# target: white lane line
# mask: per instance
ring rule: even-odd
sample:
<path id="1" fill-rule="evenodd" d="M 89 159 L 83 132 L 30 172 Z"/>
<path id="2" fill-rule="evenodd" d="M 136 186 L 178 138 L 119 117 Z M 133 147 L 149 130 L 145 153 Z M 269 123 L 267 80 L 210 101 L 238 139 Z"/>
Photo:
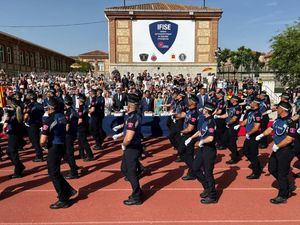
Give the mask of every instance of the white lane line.
<path id="1" fill-rule="evenodd" d="M 155 188 L 151 189 L 147 188 L 142 188 L 143 191 L 203 191 L 203 188 L 161 188 L 163 189 Z M 85 189 L 80 189 L 80 187 L 79 186 L 80 191 L 87 192 L 85 191 L 101 192 L 130 191 L 132 191 L 132 189 L 128 188 L 113 188 L 95 189 L 91 188 Z M 217 190 L 230 191 L 263 191 L 278 190 L 275 188 L 269 187 L 271 188 L 229 188 L 223 189 L 217 188 Z M 34 192 L 32 193 L 39 192 L 53 192 L 56 190 L 52 189 L 33 189 L 29 190 L 25 190 L 21 192 Z M 7 192 L 11 192 L 13 191 L 5 190 L 0 190 L 0 192 L 4 193 Z M 300 188 L 295 189 L 299 192 Z M 18 190 L 19 189 L 14 190 L 17 192 Z"/>
<path id="2" fill-rule="evenodd" d="M 156 220 L 158 221 L 152 220 L 130 221 L 90 221 L 78 222 L 80 221 L 72 222 L 37 222 L 29 223 L 25 222 L 17 223 L 0 223 L 0 225 L 50 225 L 54 224 L 59 225 L 69 225 L 90 224 L 197 224 L 202 223 L 200 224 L 211 223 L 238 223 L 236 224 L 243 223 L 255 224 L 264 223 L 298 223 L 299 225 L 300 219 L 290 220 L 275 220 L 269 219 L 271 220 L 168 220 L 162 221 Z"/>

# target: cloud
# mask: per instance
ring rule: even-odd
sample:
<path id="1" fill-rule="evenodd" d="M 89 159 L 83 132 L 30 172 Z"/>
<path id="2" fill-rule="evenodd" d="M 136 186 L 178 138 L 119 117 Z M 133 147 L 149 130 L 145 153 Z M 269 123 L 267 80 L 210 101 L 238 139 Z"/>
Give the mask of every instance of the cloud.
<path id="1" fill-rule="evenodd" d="M 273 7 L 274 7 L 278 5 L 278 2 L 270 2 L 266 4 L 266 6 Z"/>

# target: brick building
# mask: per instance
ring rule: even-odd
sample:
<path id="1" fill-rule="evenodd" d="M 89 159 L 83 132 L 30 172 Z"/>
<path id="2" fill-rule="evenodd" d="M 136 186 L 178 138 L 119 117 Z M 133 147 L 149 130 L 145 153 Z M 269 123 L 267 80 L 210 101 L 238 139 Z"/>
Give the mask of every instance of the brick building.
<path id="1" fill-rule="evenodd" d="M 80 54 L 79 56 L 73 57 L 76 61 L 77 60 L 84 62 L 88 62 L 93 66 L 94 70 L 94 72 L 97 72 L 105 74 L 109 73 L 109 57 L 108 53 L 103 51 L 97 50 L 93 51 L 92 51 Z"/>
<path id="2" fill-rule="evenodd" d="M 109 24 L 109 41 L 110 71 L 117 69 L 122 73 L 131 72 L 137 73 L 146 70 L 153 73 L 157 72 L 188 73 L 194 75 L 206 68 L 210 68 L 215 72 L 217 67 L 215 53 L 218 47 L 218 24 L 222 14 L 222 10 L 218 9 L 196 6 L 191 6 L 169 3 L 151 3 L 137 5 L 118 7 L 113 7 L 105 9 L 105 13 Z M 191 41 L 187 41 L 187 46 L 192 42 L 193 50 L 191 61 L 185 61 L 186 55 L 180 53 L 180 61 L 172 60 L 179 58 L 179 54 L 172 54 L 172 59 L 160 62 L 156 61 L 157 55 L 151 56 L 151 51 L 144 54 L 140 54 L 141 60 L 140 62 L 133 57 L 137 58 L 134 52 L 135 45 L 133 28 L 136 21 L 148 21 L 152 21 L 159 20 L 159 22 L 176 23 L 180 24 L 180 21 L 186 21 L 193 24 L 191 32 L 187 32 L 183 35 Z M 147 45 L 154 45 L 158 49 L 160 44 L 163 46 L 164 42 L 158 43 L 158 47 L 150 41 Z M 142 35 L 150 35 L 142 32 L 142 34 L 139 34 L 142 40 Z M 157 34 L 151 34 L 152 41 L 153 37 Z"/>
<path id="3" fill-rule="evenodd" d="M 73 59 L 62 54 L 22 39 L 6 33 L 0 31 L 0 69 L 3 69 L 6 73 L 11 74 L 23 73 L 30 72 L 66 72 L 70 71 L 70 66 L 74 61 Z"/>

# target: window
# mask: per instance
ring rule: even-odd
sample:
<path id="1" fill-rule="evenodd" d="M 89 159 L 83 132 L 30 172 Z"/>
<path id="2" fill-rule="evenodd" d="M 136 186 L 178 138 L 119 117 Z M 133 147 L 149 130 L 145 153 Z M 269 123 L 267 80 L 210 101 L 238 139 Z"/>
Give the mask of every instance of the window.
<path id="1" fill-rule="evenodd" d="M 44 68 L 44 63 L 42 55 L 40 58 L 40 68 Z"/>
<path id="2" fill-rule="evenodd" d="M 19 54 L 20 60 L 20 65 L 24 65 L 24 51 L 22 50 L 20 50 L 20 56 Z"/>
<path id="3" fill-rule="evenodd" d="M 43 62 L 44 66 L 44 69 L 47 69 L 47 59 L 48 58 L 44 57 L 44 64 Z"/>
<path id="4" fill-rule="evenodd" d="M 31 67 L 35 67 L 35 58 L 33 53 L 30 53 L 30 63 Z"/>
<path id="5" fill-rule="evenodd" d="M 27 51 L 25 54 L 25 62 L 26 66 L 29 66 L 30 65 L 30 61 L 29 54 Z"/>
<path id="6" fill-rule="evenodd" d="M 0 45 L 0 62 L 5 62 L 5 47 L 2 45 Z"/>
<path id="7" fill-rule="evenodd" d="M 11 47 L 7 47 L 6 49 L 7 57 L 7 62 L 9 63 L 13 63 L 12 48 Z"/>

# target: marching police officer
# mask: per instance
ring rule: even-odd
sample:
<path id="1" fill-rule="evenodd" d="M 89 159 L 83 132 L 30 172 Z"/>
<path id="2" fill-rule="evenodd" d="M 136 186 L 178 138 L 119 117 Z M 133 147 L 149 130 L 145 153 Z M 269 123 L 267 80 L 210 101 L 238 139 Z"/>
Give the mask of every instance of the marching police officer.
<path id="1" fill-rule="evenodd" d="M 187 110 L 183 126 L 183 130 L 179 133 L 181 133 L 179 148 L 179 154 L 183 162 L 184 161 L 188 167 L 188 172 L 186 176 L 182 177 L 183 180 L 192 180 L 196 179 L 195 175 L 192 172 L 193 163 L 194 157 L 194 146 L 196 141 L 194 138 L 192 141 L 191 136 L 192 136 L 197 132 L 198 114 L 197 106 L 198 100 L 197 96 L 193 95 L 191 95 L 188 99 L 188 110 Z"/>
<path id="2" fill-rule="evenodd" d="M 170 131 L 169 137 L 170 141 L 174 148 L 178 151 L 179 146 L 180 132 L 182 130 L 183 126 L 184 119 L 186 114 L 185 115 L 186 108 L 184 100 L 185 96 L 185 94 L 184 92 L 180 92 L 176 97 L 175 111 L 175 115 L 172 116 L 173 123 L 172 124 L 170 128 L 171 132 Z M 178 157 L 176 161 L 177 162 L 181 162 L 181 160 L 179 156 Z"/>
<path id="3" fill-rule="evenodd" d="M 226 164 L 236 164 L 238 161 L 239 156 L 237 148 L 238 130 L 239 129 L 235 130 L 234 127 L 239 124 L 239 120 L 241 116 L 241 108 L 239 105 L 239 97 L 237 96 L 232 96 L 231 100 L 230 98 L 231 107 L 227 108 L 227 114 L 221 115 L 222 116 L 216 115 L 215 116 L 215 117 L 219 118 L 225 118 L 226 125 L 226 129 L 224 135 L 222 135 L 223 137 L 223 143 L 227 143 L 227 146 L 231 153 L 231 159 L 226 162 Z"/>
<path id="4" fill-rule="evenodd" d="M 14 169 L 14 174 L 9 177 L 13 179 L 16 178 L 21 178 L 23 174 L 22 174 L 25 168 L 25 167 L 20 160 L 18 152 L 22 138 L 22 135 L 19 134 L 23 132 L 22 122 L 23 122 L 22 108 L 18 105 L 18 100 L 16 96 L 17 95 L 13 95 L 11 101 L 11 105 L 5 110 L 6 112 L 6 116 L 5 121 L 3 126 L 3 130 L 7 135 L 8 133 L 8 144 L 7 153 L 15 168 Z"/>
<path id="5" fill-rule="evenodd" d="M 101 150 L 102 148 L 101 126 L 101 106 L 99 101 L 97 101 L 97 91 L 93 89 L 90 92 L 90 96 L 91 98 L 89 108 L 90 119 L 89 123 L 90 127 L 90 131 L 96 143 L 96 144 L 94 147 L 95 150 Z"/>
<path id="6" fill-rule="evenodd" d="M 47 146 L 48 150 L 48 156 L 47 160 L 48 172 L 56 191 L 58 195 L 58 201 L 50 205 L 50 208 L 53 209 L 66 208 L 70 206 L 70 202 L 69 200 L 72 196 L 76 195 L 77 191 L 70 186 L 69 183 L 65 180 L 60 171 L 61 160 L 65 153 L 66 126 L 67 121 L 64 115 L 58 111 L 60 106 L 58 101 L 55 97 L 50 97 L 48 104 L 48 113 L 49 117 L 43 121 L 42 133 L 41 137 L 40 142 L 43 147 Z"/>
<path id="7" fill-rule="evenodd" d="M 24 119 L 25 125 L 28 129 L 28 135 L 31 142 L 35 150 L 36 155 L 34 159 L 33 158 L 33 162 L 41 162 L 44 160 L 43 157 L 43 151 L 40 145 L 40 129 L 42 126 L 42 120 L 44 113 L 44 109 L 42 105 L 38 103 L 37 102 L 37 97 L 36 93 L 32 92 L 29 92 L 26 97 L 26 98 L 29 102 L 25 105 L 24 112 Z"/>
<path id="8" fill-rule="evenodd" d="M 142 204 L 141 198 L 142 196 L 142 191 L 140 187 L 138 175 L 139 165 L 140 167 L 139 161 L 139 157 L 141 153 L 142 149 L 141 140 L 141 118 L 137 112 L 139 105 L 140 100 L 138 96 L 134 94 L 130 94 L 128 97 L 128 117 L 125 123 L 124 130 L 124 139 L 122 145 L 123 154 L 122 159 L 121 170 L 130 183 L 132 188 L 132 193 L 128 199 L 123 202 L 126 205 L 138 205 Z"/>
<path id="9" fill-rule="evenodd" d="M 200 150 L 196 154 L 196 156 L 193 162 L 193 173 L 197 178 L 198 181 L 203 185 L 204 191 L 200 195 L 201 199 L 201 203 L 206 204 L 217 203 L 217 193 L 215 187 L 215 180 L 213 174 L 214 167 L 217 153 L 215 145 L 215 133 L 216 125 L 212 115 L 215 110 L 215 106 L 211 103 L 206 103 L 205 108 L 204 106 L 203 112 L 205 119 L 201 127 L 201 130 L 191 137 L 193 139 L 200 135 L 200 140 L 199 144 Z"/>
<path id="10" fill-rule="evenodd" d="M 298 159 L 299 161 L 300 159 L 300 106 L 297 111 L 297 115 L 296 115 L 291 119 L 297 123 L 297 137 L 295 138 L 294 145 L 294 149 L 295 155 Z M 298 173 L 294 175 L 294 177 L 299 178 L 300 178 L 300 173 Z"/>
<path id="11" fill-rule="evenodd" d="M 77 135 L 78 139 L 79 151 L 81 158 L 85 161 L 90 161 L 94 160 L 94 156 L 87 139 L 87 134 L 89 130 L 89 124 L 88 109 L 86 106 L 86 96 L 83 94 L 79 94 L 78 99 L 79 99 L 78 118 L 79 116 L 78 123 L 78 133 Z"/>
<path id="12" fill-rule="evenodd" d="M 214 117 L 217 128 L 216 131 L 216 145 L 217 149 L 224 149 L 224 145 L 222 140 L 222 136 L 224 133 L 226 129 L 226 126 L 225 119 L 222 118 L 222 115 L 226 114 L 226 105 L 224 99 L 225 94 L 223 91 L 219 91 L 216 95 L 217 97 L 217 105 L 216 109 L 214 113 Z"/>
<path id="13" fill-rule="evenodd" d="M 265 131 L 264 133 L 257 136 L 255 140 L 260 140 L 262 137 L 270 135 L 273 130 L 274 132 L 273 138 L 274 140 L 274 144 L 271 151 L 273 151 L 269 160 L 269 164 L 268 168 L 271 175 L 272 174 L 279 183 L 279 192 L 277 196 L 269 201 L 274 204 L 278 204 L 285 203 L 295 189 L 295 186 L 289 182 L 288 176 L 290 169 L 290 165 L 292 160 L 294 156 L 293 146 L 293 142 L 297 136 L 296 133 L 296 124 L 292 119 L 291 121 L 290 112 L 292 108 L 290 104 L 286 102 L 280 102 L 277 109 L 278 117 L 274 122 L 272 126 Z"/>
<path id="14" fill-rule="evenodd" d="M 270 107 L 268 104 L 265 92 L 261 92 L 260 97 L 261 102 L 259 108 L 260 113 L 262 114 L 261 127 L 261 133 L 263 133 L 268 127 L 269 119 L 269 115 L 268 115 Z M 260 141 L 259 147 L 262 148 L 267 148 L 268 145 L 267 141 L 267 137 L 263 137 Z"/>
<path id="15" fill-rule="evenodd" d="M 78 174 L 78 167 L 75 160 L 74 153 L 74 143 L 76 139 L 77 135 L 78 119 L 78 115 L 76 111 L 73 107 L 73 100 L 71 96 L 67 95 L 64 100 L 65 100 L 65 105 L 66 109 L 65 113 L 66 121 L 66 153 L 65 158 L 68 163 L 70 167 L 70 169 L 69 174 L 64 178 L 69 179 L 75 179 L 79 177 Z"/>
<path id="16" fill-rule="evenodd" d="M 105 99 L 102 94 L 103 94 L 103 90 L 99 88 L 97 91 L 97 104 L 99 105 L 100 119 L 100 139 L 102 144 L 104 140 L 106 136 L 105 130 L 104 132 L 103 128 L 103 119 L 105 115 Z"/>
<path id="17" fill-rule="evenodd" d="M 258 142 L 255 138 L 259 133 L 262 116 L 259 110 L 260 100 L 261 99 L 255 98 L 250 104 L 251 110 L 247 113 L 247 117 L 239 124 L 241 125 L 237 125 L 233 128 L 237 129 L 241 126 L 245 126 L 246 128 L 246 138 L 243 147 L 243 152 L 244 154 L 250 162 L 251 164 L 252 174 L 248 176 L 247 175 L 247 179 L 258 179 L 260 176 L 262 171 L 260 163 L 258 157 Z"/>

